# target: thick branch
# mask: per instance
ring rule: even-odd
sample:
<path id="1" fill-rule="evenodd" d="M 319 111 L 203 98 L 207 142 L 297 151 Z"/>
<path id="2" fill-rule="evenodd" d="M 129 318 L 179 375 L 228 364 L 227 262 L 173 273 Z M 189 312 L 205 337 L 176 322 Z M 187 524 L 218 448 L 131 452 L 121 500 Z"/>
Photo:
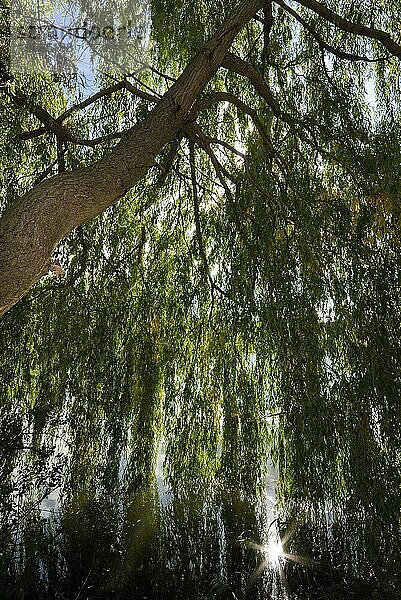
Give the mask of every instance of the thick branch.
<path id="1" fill-rule="evenodd" d="M 51 254 L 56 244 L 77 226 L 99 214 L 119 199 L 138 181 L 143 178 L 161 150 L 176 134 L 183 125 L 193 104 L 221 63 L 235 36 L 263 5 L 263 0 L 246 0 L 228 17 L 221 28 L 203 47 L 144 121 L 136 125 L 124 139 L 118 143 L 110 155 L 87 167 L 71 172 L 62 173 L 42 182 L 14 203 L 0 219 L 0 315 L 12 307 L 48 269 Z"/>

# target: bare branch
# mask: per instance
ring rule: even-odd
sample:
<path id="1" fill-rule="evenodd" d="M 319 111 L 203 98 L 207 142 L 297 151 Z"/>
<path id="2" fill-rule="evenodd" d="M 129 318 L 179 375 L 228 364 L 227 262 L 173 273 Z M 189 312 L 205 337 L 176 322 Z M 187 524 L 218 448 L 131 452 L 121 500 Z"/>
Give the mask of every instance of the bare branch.
<path id="1" fill-rule="evenodd" d="M 232 193 L 225 179 L 225 177 L 232 180 L 232 177 L 219 161 L 211 148 L 207 137 L 195 122 L 186 123 L 184 130 L 189 139 L 197 142 L 209 157 L 215 170 L 217 176 L 224 189 L 227 198 L 230 204 L 234 205 L 235 201 Z"/>
<path id="2" fill-rule="evenodd" d="M 250 64 L 234 54 L 227 52 L 223 62 L 222 66 L 235 72 L 239 75 L 246 77 L 258 93 L 265 101 L 272 111 L 275 117 L 291 126 L 298 124 L 304 129 L 317 124 L 310 121 L 283 111 L 274 97 L 270 88 L 258 71 Z"/>
<path id="3" fill-rule="evenodd" d="M 155 94 L 143 91 L 138 88 L 130 83 L 129 81 L 125 80 L 124 81 L 124 88 L 129 91 L 136 96 L 137 96 L 145 100 L 147 100 L 153 103 L 157 103 L 159 99 L 159 96 L 155 95 Z"/>
<path id="4" fill-rule="evenodd" d="M 72 143 L 78 145 L 90 147 L 94 147 L 100 144 L 116 139 L 121 139 L 129 130 L 124 130 L 119 132 L 115 132 L 101 136 L 91 139 L 79 140 L 75 139 Z"/>
<path id="5" fill-rule="evenodd" d="M 57 156 L 58 168 L 58 172 L 61 173 L 66 171 L 65 156 L 66 149 L 61 139 L 57 136 L 56 140 L 57 142 Z"/>
<path id="6" fill-rule="evenodd" d="M 29 110 L 46 128 L 41 128 L 41 133 L 43 133 L 50 130 L 63 140 L 70 140 L 72 137 L 69 131 L 60 123 L 45 109 L 41 106 L 31 101 L 29 97 L 24 94 L 21 90 L 19 90 L 12 92 L 8 92 L 9 96 L 14 103 Z"/>
<path id="7" fill-rule="evenodd" d="M 176 79 L 167 74 L 162 72 L 156 68 L 152 65 L 146 63 L 145 66 L 147 68 L 157 75 L 163 78 L 167 81 L 173 83 L 177 80 Z M 128 74 L 127 77 L 134 76 L 135 76 L 135 73 L 131 74 Z"/>
<path id="8" fill-rule="evenodd" d="M 211 147 L 208 139 L 196 123 L 192 122 L 186 125 L 185 131 L 189 139 L 197 142 L 199 145 L 209 157 L 218 178 L 225 192 L 226 197 L 234 218 L 236 227 L 241 239 L 245 246 L 249 247 L 249 241 L 243 219 L 244 217 L 252 221 L 252 216 L 247 213 L 236 201 L 226 181 L 225 177 L 232 178 L 218 160 Z M 216 289 L 218 288 L 213 284 Z"/>
<path id="9" fill-rule="evenodd" d="M 17 137 L 21 140 L 26 140 L 33 139 L 47 133 L 51 132 L 51 128 L 48 126 L 44 126 L 34 130 L 26 132 L 23 132 Z"/>
<path id="10" fill-rule="evenodd" d="M 124 80 L 95 94 L 81 103 L 74 105 L 55 119 L 42 106 L 30 103 L 29 98 L 19 91 L 10 96 L 17 104 L 29 109 L 31 113 L 44 123 L 44 126 L 28 132 L 24 132 L 19 135 L 19 139 L 24 140 L 32 139 L 46 133 L 53 133 L 58 137 L 56 138 L 72 144 L 93 147 L 107 141 L 114 139 L 120 139 L 125 132 L 118 132 L 92 139 L 80 140 L 73 136 L 62 123 L 67 117 L 74 113 L 87 107 L 102 97 L 109 96 L 120 89 L 124 89 L 137 96 L 153 103 L 157 103 L 159 99 L 157 97 L 138 89 L 129 82 Z"/>

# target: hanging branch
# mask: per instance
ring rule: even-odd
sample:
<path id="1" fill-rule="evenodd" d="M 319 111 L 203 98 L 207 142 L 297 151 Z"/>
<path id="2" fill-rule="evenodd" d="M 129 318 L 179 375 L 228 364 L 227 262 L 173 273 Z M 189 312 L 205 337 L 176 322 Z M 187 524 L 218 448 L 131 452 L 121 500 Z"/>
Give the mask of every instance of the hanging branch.
<path id="1" fill-rule="evenodd" d="M 261 56 L 263 70 L 265 68 L 267 61 L 268 51 L 270 40 L 270 35 L 273 24 L 272 0 L 266 0 L 263 9 L 264 14 L 263 31 L 263 48 Z"/>
<path id="2" fill-rule="evenodd" d="M 190 166 L 192 186 L 194 216 L 198 245 L 203 267 L 204 273 L 207 279 L 211 281 L 210 270 L 206 254 L 204 249 L 200 218 L 199 205 L 198 190 L 195 166 L 195 152 L 194 143 L 191 139 L 189 142 L 190 160 Z"/>
<path id="3" fill-rule="evenodd" d="M 321 126 L 321 124 L 289 113 L 283 110 L 275 98 L 270 88 L 259 72 L 249 63 L 231 52 L 227 52 L 222 65 L 227 69 L 232 71 L 241 76 L 246 77 L 260 97 L 263 98 L 275 117 L 285 123 L 291 126 L 296 124 L 301 126 L 302 129 L 307 129 L 312 126 Z"/>
<path id="4" fill-rule="evenodd" d="M 340 49 L 334 47 L 325 41 L 306 20 L 282 0 L 275 0 L 278 5 L 289 14 L 293 16 L 312 36 L 317 42 L 320 48 L 325 50 L 341 59 L 347 60 L 353 62 L 378 62 L 386 60 L 392 57 L 387 56 L 376 58 L 372 58 L 351 53 L 346 52 Z"/>
<path id="5" fill-rule="evenodd" d="M 248 115 L 251 119 L 262 140 L 264 147 L 265 147 L 268 159 L 275 159 L 277 164 L 281 171 L 285 172 L 289 169 L 284 160 L 273 146 L 271 139 L 265 127 L 259 117 L 255 109 L 251 108 L 236 96 L 233 94 L 226 92 L 214 92 L 201 100 L 195 104 L 192 114 L 195 114 L 201 110 L 204 110 L 210 107 L 214 102 L 227 102 L 232 104 L 241 112 Z M 226 171 L 225 176 L 231 179 L 230 175 Z M 211 144 L 211 138 L 207 141 Z M 235 150 L 230 147 L 230 149 Z"/>
<path id="6" fill-rule="evenodd" d="M 183 138 L 183 132 L 179 132 L 172 142 L 172 143 L 166 156 L 165 162 L 160 165 L 161 170 L 161 174 L 157 183 L 159 187 L 163 186 L 166 181 L 168 175 L 171 170 L 176 156 L 179 150 L 182 138 Z"/>
<path id="7" fill-rule="evenodd" d="M 393 40 L 390 34 L 384 31 L 371 27 L 356 23 L 344 18 L 337 13 L 315 0 L 297 0 L 298 3 L 311 10 L 327 21 L 331 23 L 338 29 L 360 36 L 377 40 L 395 56 L 401 59 L 401 46 Z M 280 5 L 281 0 L 273 0 Z"/>
<path id="8" fill-rule="evenodd" d="M 217 285 L 211 275 L 207 257 L 206 254 L 203 243 L 203 239 L 200 220 L 198 190 L 198 185 L 196 177 L 195 146 L 193 139 L 189 139 L 190 160 L 191 180 L 193 193 L 194 207 L 194 216 L 198 245 L 204 273 L 210 286 L 211 303 L 208 320 L 209 323 L 212 317 L 215 300 L 215 291 L 219 292 L 223 296 L 231 300 L 233 300 L 227 296 L 227 293 Z"/>
<path id="9" fill-rule="evenodd" d="M 219 161 L 211 148 L 207 137 L 195 122 L 191 122 L 186 125 L 184 130 L 189 139 L 197 142 L 202 149 L 207 153 L 213 165 L 219 180 L 225 191 L 227 198 L 230 202 L 235 203 L 232 193 L 227 183 L 226 178 L 234 182 L 235 182 L 233 177 Z"/>
<path id="10" fill-rule="evenodd" d="M 223 60 L 222 65 L 225 68 L 247 78 L 261 97 L 263 98 L 271 109 L 274 115 L 279 118 L 282 116 L 282 112 L 277 102 L 274 97 L 272 92 L 268 85 L 263 78 L 253 66 L 236 55 L 230 52 L 227 52 Z"/>
<path id="11" fill-rule="evenodd" d="M 66 148 L 64 145 L 62 140 L 57 136 L 56 135 L 57 152 L 58 172 L 61 173 L 66 171 L 65 156 Z"/>
<path id="12" fill-rule="evenodd" d="M 236 201 L 225 178 L 227 172 L 214 153 L 207 138 L 197 124 L 192 122 L 186 125 L 185 131 L 190 140 L 196 141 L 196 142 L 208 156 L 211 162 L 217 176 L 224 190 L 227 200 L 232 212 L 237 230 L 245 247 L 250 248 L 247 232 L 243 222 L 240 217 L 252 218 Z M 233 179 L 230 175 L 229 177 L 233 182 Z"/>

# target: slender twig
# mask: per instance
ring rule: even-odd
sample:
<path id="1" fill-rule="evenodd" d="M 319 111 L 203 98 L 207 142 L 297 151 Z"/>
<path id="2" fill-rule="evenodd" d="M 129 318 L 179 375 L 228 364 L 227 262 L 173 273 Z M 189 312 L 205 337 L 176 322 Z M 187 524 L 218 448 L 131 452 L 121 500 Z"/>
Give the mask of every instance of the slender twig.
<path id="1" fill-rule="evenodd" d="M 225 179 L 226 178 L 234 182 L 235 184 L 235 179 L 220 162 L 210 147 L 210 143 L 208 137 L 204 134 L 200 128 L 194 121 L 185 126 L 184 130 L 189 139 L 197 142 L 200 146 L 209 156 L 219 178 L 219 179 L 223 186 L 227 196 L 234 201 L 231 191 Z"/>
<path id="2" fill-rule="evenodd" d="M 209 138 L 209 143 L 219 145 L 225 148 L 236 155 L 245 160 L 247 159 L 247 155 L 243 153 L 231 145 L 227 142 L 223 140 L 221 140 L 217 138 Z"/>
<path id="3" fill-rule="evenodd" d="M 209 157 L 216 174 L 220 182 L 224 189 L 227 200 L 232 212 L 238 232 L 245 246 L 249 247 L 250 245 L 245 227 L 240 215 L 249 219 L 253 219 L 235 200 L 232 192 L 225 178 L 225 169 L 220 163 L 209 144 L 207 137 L 203 133 L 201 129 L 195 123 L 191 123 L 186 126 L 185 131 L 189 139 L 194 139 L 195 135 L 195 140 Z"/>

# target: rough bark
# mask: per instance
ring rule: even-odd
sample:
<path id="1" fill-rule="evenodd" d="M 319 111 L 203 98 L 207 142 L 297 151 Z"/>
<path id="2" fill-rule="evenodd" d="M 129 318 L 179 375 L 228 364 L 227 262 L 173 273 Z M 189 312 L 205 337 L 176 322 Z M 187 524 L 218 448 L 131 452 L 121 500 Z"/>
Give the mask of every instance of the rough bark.
<path id="1" fill-rule="evenodd" d="M 51 255 L 55 245 L 77 226 L 99 214 L 123 196 L 155 163 L 155 159 L 163 148 L 183 126 L 193 104 L 221 63 L 235 36 L 263 5 L 263 0 L 245 0 L 226 20 L 219 31 L 209 40 L 145 120 L 135 126 L 108 156 L 88 167 L 54 176 L 36 186 L 13 204 L 0 219 L 0 315 L 5 313 L 24 296 L 31 287 L 49 268 Z"/>

